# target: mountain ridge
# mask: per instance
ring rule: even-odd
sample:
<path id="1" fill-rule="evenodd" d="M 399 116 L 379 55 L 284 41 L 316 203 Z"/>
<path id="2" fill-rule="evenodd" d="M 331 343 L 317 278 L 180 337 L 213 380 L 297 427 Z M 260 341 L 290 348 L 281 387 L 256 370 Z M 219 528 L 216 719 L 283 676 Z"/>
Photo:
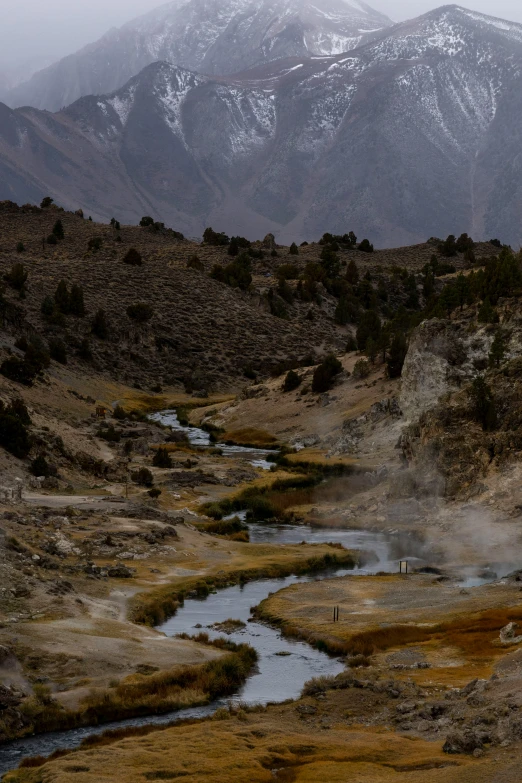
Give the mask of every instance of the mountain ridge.
<path id="1" fill-rule="evenodd" d="M 522 239 L 515 212 L 520 201 L 516 180 L 507 199 L 497 196 L 512 163 L 507 154 L 511 136 L 517 146 L 519 115 L 511 111 L 522 76 L 522 26 L 508 23 L 500 30 L 495 19 L 475 19 L 458 6 L 449 6 L 401 24 L 352 51 L 334 56 L 278 60 L 232 76 L 205 76 L 163 62 L 151 64 L 119 90 L 107 95 L 84 97 L 55 115 L 28 107 L 13 111 L 5 107 L 0 125 L 0 165 L 5 172 L 0 196 L 22 202 L 49 194 L 69 208 L 81 207 L 101 220 L 115 213 L 125 222 L 136 222 L 146 213 L 193 236 L 200 235 L 207 224 L 251 237 L 271 232 L 287 243 L 319 236 L 327 230 L 343 234 L 350 227 L 381 246 L 405 245 L 464 229 L 481 239 L 498 235 L 514 245 Z M 498 111 L 506 118 L 507 127 L 495 122 Z"/>
<path id="2" fill-rule="evenodd" d="M 390 26 L 392 21 L 363 3 L 340 0 L 320 0 L 319 5 L 303 0 L 263 0 L 259 3 L 248 0 L 227 0 L 226 4 L 211 0 L 191 0 L 183 4 L 175 0 L 106 33 L 102 38 L 34 75 L 31 79 L 8 93 L 6 100 L 13 107 L 29 105 L 44 109 L 57 110 L 86 94 L 104 94 L 118 89 L 153 61 L 166 61 L 172 64 L 213 75 L 234 73 L 260 63 L 295 55 L 336 53 L 352 48 L 384 26 Z"/>

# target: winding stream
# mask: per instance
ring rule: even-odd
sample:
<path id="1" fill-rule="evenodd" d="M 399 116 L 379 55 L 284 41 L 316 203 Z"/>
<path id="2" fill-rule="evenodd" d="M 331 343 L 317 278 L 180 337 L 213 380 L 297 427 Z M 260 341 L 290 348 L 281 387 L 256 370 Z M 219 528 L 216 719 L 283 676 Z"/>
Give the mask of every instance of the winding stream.
<path id="1" fill-rule="evenodd" d="M 344 530 L 292 525 L 268 525 L 252 522 L 249 526 L 250 540 L 254 543 L 287 544 L 332 542 L 341 544 L 348 549 L 359 549 L 375 552 L 375 559 L 370 568 L 339 569 L 318 575 L 259 580 L 226 588 L 203 599 L 187 599 L 176 615 L 157 629 L 170 636 L 182 633 L 195 634 L 204 629 L 212 639 L 224 634 L 208 626 L 230 619 L 243 621 L 244 626 L 228 636 L 232 641 L 249 644 L 257 650 L 259 657 L 256 669 L 232 700 L 245 702 L 250 704 L 282 701 L 298 697 L 305 682 L 314 676 L 335 675 L 345 668 L 340 660 L 332 658 L 303 642 L 283 638 L 277 629 L 251 620 L 251 608 L 257 605 L 270 594 L 292 584 L 322 579 L 333 575 L 362 574 L 370 572 L 396 570 L 398 557 L 417 560 L 415 540 L 407 536 L 365 531 Z M 23 757 L 51 754 L 57 748 L 76 748 L 86 737 L 123 726 L 162 725 L 179 719 L 207 717 L 230 699 L 216 701 L 204 707 L 186 709 L 161 716 L 142 717 L 115 722 L 98 727 L 90 727 L 29 737 L 0 747 L 0 774 L 16 767 Z M 188 428 L 191 443 L 209 446 L 208 434 L 197 428 Z M 230 454 L 245 453 L 250 459 L 260 459 L 259 450 L 225 447 Z M 167 424 L 172 412 L 167 412 L 162 421 Z"/>

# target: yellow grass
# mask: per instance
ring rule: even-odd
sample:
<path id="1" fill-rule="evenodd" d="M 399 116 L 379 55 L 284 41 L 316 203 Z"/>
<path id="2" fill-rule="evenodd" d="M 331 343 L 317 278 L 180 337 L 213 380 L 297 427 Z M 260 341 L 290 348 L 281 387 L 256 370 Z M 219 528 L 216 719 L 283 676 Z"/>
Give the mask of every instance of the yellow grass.
<path id="1" fill-rule="evenodd" d="M 223 442 L 232 442 L 236 445 L 245 446 L 249 446 L 257 448 L 272 448 L 278 445 L 278 439 L 264 430 L 251 427 L 246 427 L 238 429 L 226 431 L 222 437 Z"/>
<path id="2" fill-rule="evenodd" d="M 475 783 L 495 780 L 490 776 L 498 766 L 488 759 L 476 760 L 467 757 L 449 758 L 442 753 L 440 745 L 423 740 L 402 737 L 385 730 L 348 729 L 339 725 L 328 731 L 320 731 L 299 721 L 291 707 L 281 715 L 281 708 L 273 708 L 261 715 L 241 714 L 232 717 L 157 731 L 151 734 L 120 740 L 111 745 L 73 753 L 48 763 L 42 768 L 25 768 L 8 774 L 5 783 L 91 783 L 142 783 L 148 780 L 181 780 L 185 783 L 315 783 L 406 783 Z"/>

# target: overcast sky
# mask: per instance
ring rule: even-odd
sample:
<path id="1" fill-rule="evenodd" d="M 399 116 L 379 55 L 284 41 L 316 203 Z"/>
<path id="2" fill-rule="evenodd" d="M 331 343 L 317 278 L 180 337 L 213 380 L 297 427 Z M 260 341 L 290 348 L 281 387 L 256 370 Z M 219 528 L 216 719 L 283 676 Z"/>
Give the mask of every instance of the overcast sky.
<path id="1" fill-rule="evenodd" d="M 120 25 L 136 16 L 162 4 L 156 0 L 58 0 L 4 0 L 0 35 L 0 67 L 5 69 L 10 66 L 16 67 L 33 60 L 37 62 L 43 59 L 55 60 L 100 37 L 111 27 Z M 447 0 L 368 0 L 369 4 L 398 21 L 416 16 L 448 2 Z M 461 4 L 469 8 L 522 23 L 522 0 L 469 0 Z"/>

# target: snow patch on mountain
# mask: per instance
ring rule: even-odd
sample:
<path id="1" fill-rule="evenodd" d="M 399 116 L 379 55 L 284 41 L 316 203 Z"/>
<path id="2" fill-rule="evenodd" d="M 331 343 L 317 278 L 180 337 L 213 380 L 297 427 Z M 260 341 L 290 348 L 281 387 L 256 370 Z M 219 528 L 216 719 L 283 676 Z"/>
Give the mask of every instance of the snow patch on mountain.
<path id="1" fill-rule="evenodd" d="M 205 79 L 191 72 L 178 69 L 174 73 L 166 66 L 155 86 L 154 93 L 164 110 L 164 120 L 174 134 L 187 146 L 183 131 L 182 112 L 183 104 L 188 93 L 200 84 L 204 83 Z"/>
<path id="2" fill-rule="evenodd" d="M 219 98 L 227 106 L 229 126 L 228 140 L 233 156 L 243 156 L 249 154 L 256 148 L 260 148 L 275 135 L 276 123 L 276 112 L 275 95 L 270 92 L 260 90 L 256 91 L 248 91 L 235 87 L 218 87 Z"/>
<path id="3" fill-rule="evenodd" d="M 134 84 L 123 93 L 118 94 L 111 98 L 107 99 L 107 103 L 112 107 L 118 116 L 122 127 L 126 125 L 129 114 L 133 107 L 136 88 Z"/>

